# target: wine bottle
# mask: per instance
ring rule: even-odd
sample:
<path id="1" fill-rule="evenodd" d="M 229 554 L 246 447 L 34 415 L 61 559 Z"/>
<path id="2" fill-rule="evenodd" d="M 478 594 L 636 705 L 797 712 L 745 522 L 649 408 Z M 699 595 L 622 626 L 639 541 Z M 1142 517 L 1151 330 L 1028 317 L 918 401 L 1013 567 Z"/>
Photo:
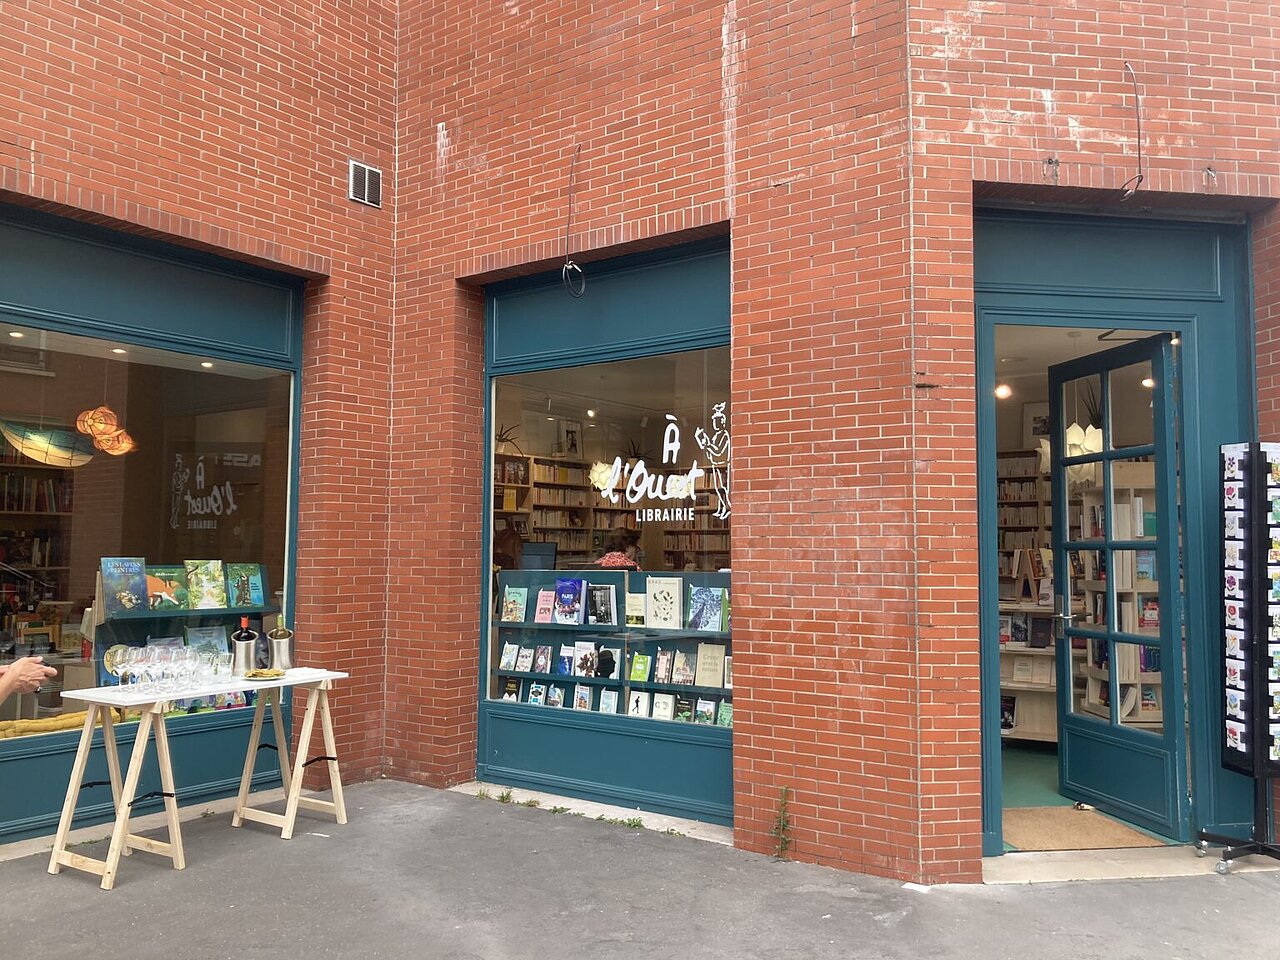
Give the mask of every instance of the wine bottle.
<path id="1" fill-rule="evenodd" d="M 257 668 L 257 645 L 258 633 L 249 628 L 249 616 L 242 616 L 240 626 L 231 636 L 233 655 L 233 675 L 243 675 L 246 671 Z"/>

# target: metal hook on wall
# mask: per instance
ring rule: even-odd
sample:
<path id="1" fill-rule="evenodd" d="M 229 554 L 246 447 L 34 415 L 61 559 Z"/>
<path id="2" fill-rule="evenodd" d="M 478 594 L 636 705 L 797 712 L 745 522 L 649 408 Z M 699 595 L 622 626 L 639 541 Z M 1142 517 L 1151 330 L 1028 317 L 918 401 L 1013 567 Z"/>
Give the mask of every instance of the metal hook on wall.
<path id="1" fill-rule="evenodd" d="M 1144 179 L 1142 144 L 1141 103 L 1139 90 L 1135 72 L 1129 62 L 1125 60 L 1124 68 L 1128 73 L 1132 83 L 1134 98 L 1134 112 L 1136 127 L 1136 143 L 1137 165 L 1136 173 L 1121 185 L 1121 192 L 1120 201 L 1125 201 L 1131 198 L 1138 190 Z"/>

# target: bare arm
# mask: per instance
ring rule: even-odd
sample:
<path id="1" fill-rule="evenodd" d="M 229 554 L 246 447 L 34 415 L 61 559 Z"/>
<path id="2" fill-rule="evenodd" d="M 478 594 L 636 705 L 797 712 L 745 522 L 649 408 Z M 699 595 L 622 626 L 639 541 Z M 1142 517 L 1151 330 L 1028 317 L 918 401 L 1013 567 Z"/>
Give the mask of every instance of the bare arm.
<path id="1" fill-rule="evenodd" d="M 0 675 L 0 703 L 16 692 L 30 693 L 38 689 L 45 680 L 56 675 L 55 668 L 44 665 L 41 657 L 26 657 L 15 661 L 6 667 Z"/>

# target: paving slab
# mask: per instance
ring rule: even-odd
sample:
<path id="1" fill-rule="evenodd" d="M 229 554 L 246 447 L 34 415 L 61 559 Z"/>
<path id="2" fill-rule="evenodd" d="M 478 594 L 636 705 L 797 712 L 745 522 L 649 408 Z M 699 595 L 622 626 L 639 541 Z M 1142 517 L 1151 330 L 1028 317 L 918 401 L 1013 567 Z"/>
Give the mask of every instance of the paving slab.
<path id="1" fill-rule="evenodd" d="M 1205 957 L 1275 957 L 1280 937 L 1280 874 L 1271 872 L 1137 880 L 924 888 L 751 854 L 720 844 L 408 784 L 382 781 L 348 787 L 349 825 L 304 813 L 291 842 L 255 824 L 232 830 L 226 813 L 184 823 L 188 868 L 180 872 L 141 852 L 124 861 L 115 890 L 101 892 L 94 877 L 70 870 L 57 877 L 46 874 L 47 854 L 0 862 L 0 959 L 47 960 L 101 956 L 149 960 L 255 960 L 259 958 L 385 958 L 471 960 L 587 960 L 839 958 L 843 960 L 1095 960 L 1198 960 Z M 101 841 L 76 848 L 101 857 Z"/>

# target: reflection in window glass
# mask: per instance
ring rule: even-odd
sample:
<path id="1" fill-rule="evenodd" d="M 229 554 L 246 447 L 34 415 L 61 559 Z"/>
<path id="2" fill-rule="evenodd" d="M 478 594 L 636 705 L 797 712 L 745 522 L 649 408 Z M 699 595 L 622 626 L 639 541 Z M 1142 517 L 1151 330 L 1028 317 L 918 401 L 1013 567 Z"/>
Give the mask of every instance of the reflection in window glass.
<path id="1" fill-rule="evenodd" d="M 185 613 L 101 624 L 93 645 L 81 630 L 84 610 L 94 604 L 101 558 L 142 558 L 146 565 L 182 568 L 187 560 L 220 560 L 224 568 L 247 563 L 227 585 L 231 600 L 250 596 L 255 628 L 284 585 L 291 377 L 278 371 L 129 345 L 7 326 L 7 350 L 0 360 L 0 596 L 4 609 L 0 665 L 24 655 L 40 655 L 59 672 L 36 694 L 13 695 L 0 704 L 0 731 L 5 737 L 79 726 L 83 716 L 75 700 L 62 701 L 62 691 L 110 683 L 101 659 L 108 646 L 187 645 L 191 631 L 235 631 L 239 617 Z M 138 612 L 184 602 L 182 585 L 172 576 L 150 597 L 127 591 Z M 183 710 L 196 711 L 237 705 L 232 701 L 183 704 Z"/>

